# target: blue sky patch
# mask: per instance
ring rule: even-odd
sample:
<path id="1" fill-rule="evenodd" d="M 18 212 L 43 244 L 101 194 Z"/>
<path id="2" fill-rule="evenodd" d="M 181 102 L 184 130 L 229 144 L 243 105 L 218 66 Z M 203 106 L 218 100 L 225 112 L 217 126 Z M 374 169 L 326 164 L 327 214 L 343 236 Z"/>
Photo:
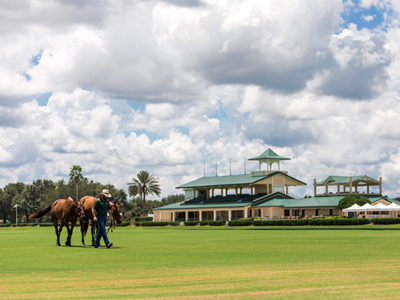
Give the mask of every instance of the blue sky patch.
<path id="1" fill-rule="evenodd" d="M 366 28 L 371 30 L 376 29 L 380 29 L 385 30 L 386 28 L 385 16 L 390 17 L 394 15 L 393 9 L 389 6 L 383 6 L 382 8 L 372 5 L 368 8 L 360 6 L 360 0 L 354 0 L 352 1 L 346 0 L 343 1 L 345 8 L 342 14 L 343 24 L 341 25 L 345 28 L 348 27 L 351 23 L 356 24 L 359 30 Z"/>
<path id="2" fill-rule="evenodd" d="M 42 56 L 43 51 L 42 50 L 37 54 L 32 56 L 32 57 L 31 61 L 33 65 L 38 65 Z"/>
<path id="3" fill-rule="evenodd" d="M 145 103 L 137 102 L 131 100 L 127 100 L 128 105 L 134 109 L 135 110 L 140 111 L 144 111 L 146 106 L 146 104 Z"/>
<path id="4" fill-rule="evenodd" d="M 24 74 L 23 74 L 27 81 L 30 81 L 31 80 L 31 76 L 25 72 Z"/>
<path id="5" fill-rule="evenodd" d="M 46 106 L 48 103 L 49 98 L 52 96 L 52 92 L 47 92 L 49 93 L 46 93 L 35 95 L 34 100 L 35 98 L 39 105 L 40 106 Z"/>

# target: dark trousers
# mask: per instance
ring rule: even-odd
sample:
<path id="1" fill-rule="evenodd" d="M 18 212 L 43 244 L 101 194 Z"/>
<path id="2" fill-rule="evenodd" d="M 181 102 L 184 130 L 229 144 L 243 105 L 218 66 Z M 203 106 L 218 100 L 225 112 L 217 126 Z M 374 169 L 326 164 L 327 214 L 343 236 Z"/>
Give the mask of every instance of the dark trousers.
<path id="1" fill-rule="evenodd" d="M 94 246 L 99 246 L 100 240 L 102 236 L 105 243 L 105 245 L 107 245 L 109 244 L 109 240 L 106 233 L 106 221 L 107 221 L 106 217 L 99 217 L 101 216 L 97 217 L 97 222 L 98 226 L 97 230 L 96 237 L 94 244 Z"/>

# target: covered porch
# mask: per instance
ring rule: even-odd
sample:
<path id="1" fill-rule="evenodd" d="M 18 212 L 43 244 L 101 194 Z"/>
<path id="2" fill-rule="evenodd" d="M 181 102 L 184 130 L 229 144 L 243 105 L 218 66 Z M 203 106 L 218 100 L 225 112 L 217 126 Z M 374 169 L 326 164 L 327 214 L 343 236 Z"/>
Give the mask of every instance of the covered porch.
<path id="1" fill-rule="evenodd" d="M 231 208 L 229 209 L 225 208 L 203 209 L 172 210 L 170 211 L 155 211 L 154 217 L 155 221 L 166 221 L 170 222 L 179 221 L 183 222 L 186 221 L 193 221 L 214 220 L 212 221 L 222 220 L 229 221 L 244 218 L 250 218 L 252 213 L 248 206 L 243 208 Z"/>

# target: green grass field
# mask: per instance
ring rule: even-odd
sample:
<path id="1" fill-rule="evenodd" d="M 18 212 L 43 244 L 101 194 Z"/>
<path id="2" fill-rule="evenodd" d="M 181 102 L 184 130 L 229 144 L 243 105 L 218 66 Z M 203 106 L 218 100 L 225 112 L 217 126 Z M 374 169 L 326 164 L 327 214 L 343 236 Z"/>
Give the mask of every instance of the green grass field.
<path id="1" fill-rule="evenodd" d="M 202 299 L 206 298 L 243 299 L 263 298 L 284 299 L 400 299 L 400 226 L 374 226 L 366 225 L 344 230 L 320 228 L 299 228 L 292 230 L 245 227 L 241 228 L 215 227 L 118 228 L 108 236 L 116 247 L 96 249 L 80 246 L 80 230 L 74 230 L 73 247 L 57 247 L 53 228 L 26 227 L 20 228 L 0 228 L 0 299 L 30 298 L 41 299 L 70 298 L 141 298 Z M 66 232 L 63 232 L 62 241 L 66 239 Z M 371 228 L 388 230 L 362 230 Z"/>

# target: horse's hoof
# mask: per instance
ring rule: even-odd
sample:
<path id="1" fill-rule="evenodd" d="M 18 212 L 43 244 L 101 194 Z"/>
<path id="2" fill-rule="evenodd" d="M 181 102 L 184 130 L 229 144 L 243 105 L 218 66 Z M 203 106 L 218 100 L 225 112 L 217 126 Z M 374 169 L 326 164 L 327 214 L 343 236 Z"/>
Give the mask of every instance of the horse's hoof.
<path id="1" fill-rule="evenodd" d="M 57 243 L 57 246 L 61 246 L 61 244 L 59 243 Z"/>

